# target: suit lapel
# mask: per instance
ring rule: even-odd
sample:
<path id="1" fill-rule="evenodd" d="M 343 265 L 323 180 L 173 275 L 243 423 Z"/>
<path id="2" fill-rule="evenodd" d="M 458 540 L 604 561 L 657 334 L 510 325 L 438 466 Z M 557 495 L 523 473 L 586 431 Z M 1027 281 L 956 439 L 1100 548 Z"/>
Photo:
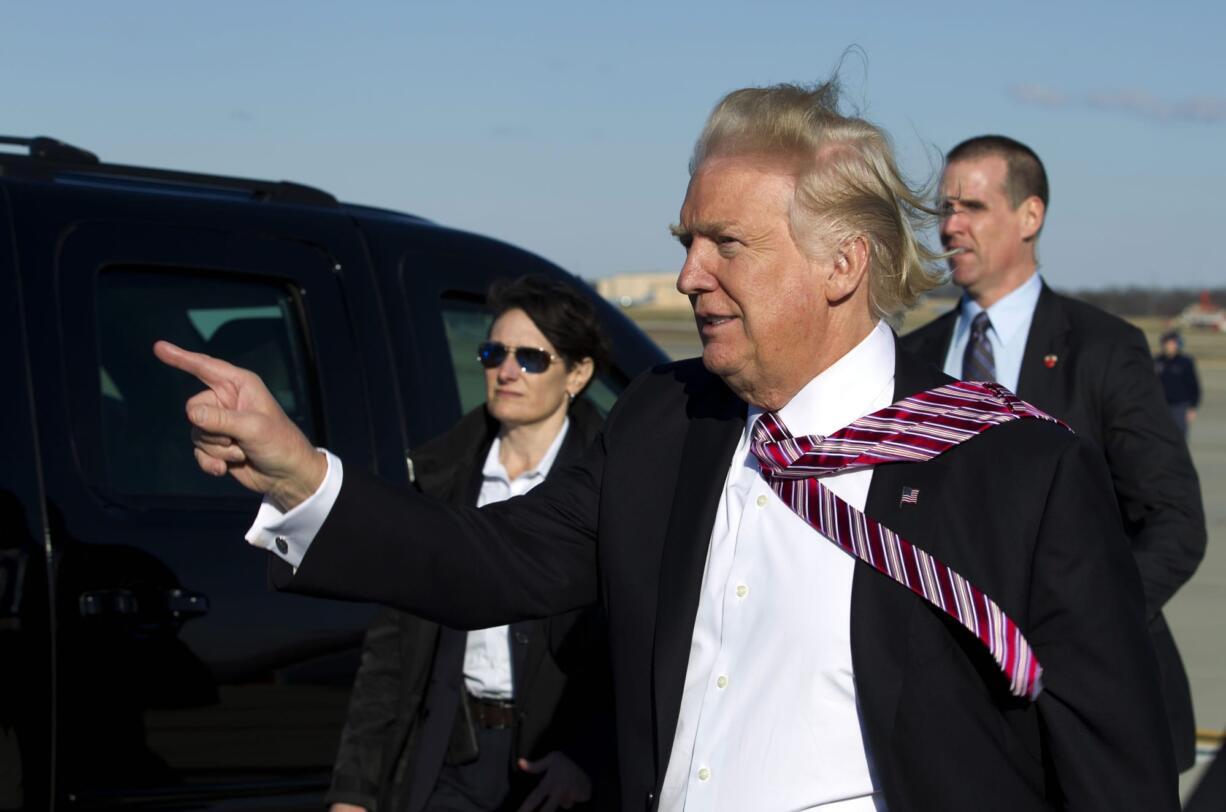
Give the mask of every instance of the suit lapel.
<path id="1" fill-rule="evenodd" d="M 894 769 L 889 747 L 908 657 L 908 634 L 910 615 L 921 604 L 908 590 L 861 561 L 854 569 L 851 614 L 851 650 L 864 731 L 882 786 L 892 786 Z M 933 486 L 916 478 L 917 466 L 909 464 L 888 464 L 875 467 L 865 506 L 865 514 L 893 529 L 900 527 L 901 510 L 916 511 L 922 509 L 917 505 L 901 505 L 902 488 L 920 485 L 922 505 L 936 496 Z M 894 401 L 948 382 L 949 378 L 936 372 L 921 358 L 900 350 L 896 354 Z"/>
<path id="2" fill-rule="evenodd" d="M 717 474 L 726 470 L 744 427 L 745 405 L 714 376 L 708 390 L 692 397 L 686 412 L 689 419 L 679 470 L 680 481 L 671 511 L 661 562 L 653 652 L 653 678 L 658 776 L 664 775 L 677 722 L 694 625 L 710 538 L 725 480 Z"/>
<path id="3" fill-rule="evenodd" d="M 1057 297 L 1044 282 L 1037 302 L 1024 350 L 1016 393 L 1025 400 L 1039 404 L 1049 403 L 1053 399 L 1059 375 L 1052 367 L 1064 361 L 1069 350 L 1067 337 L 1070 329 L 1070 324 Z"/>

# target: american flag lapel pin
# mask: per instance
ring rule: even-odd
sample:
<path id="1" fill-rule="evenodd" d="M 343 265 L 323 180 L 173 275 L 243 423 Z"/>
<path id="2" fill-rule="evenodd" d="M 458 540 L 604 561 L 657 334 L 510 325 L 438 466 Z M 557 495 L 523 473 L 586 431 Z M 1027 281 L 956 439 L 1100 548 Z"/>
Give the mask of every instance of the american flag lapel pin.
<path id="1" fill-rule="evenodd" d="M 1053 354 L 1044 355 L 1043 361 L 1044 365 L 1048 370 L 1054 368 L 1059 360 L 1057 355 Z"/>
<path id="2" fill-rule="evenodd" d="M 908 486 L 903 487 L 899 504 L 900 507 L 905 504 L 918 504 L 919 490 L 920 489 Z"/>

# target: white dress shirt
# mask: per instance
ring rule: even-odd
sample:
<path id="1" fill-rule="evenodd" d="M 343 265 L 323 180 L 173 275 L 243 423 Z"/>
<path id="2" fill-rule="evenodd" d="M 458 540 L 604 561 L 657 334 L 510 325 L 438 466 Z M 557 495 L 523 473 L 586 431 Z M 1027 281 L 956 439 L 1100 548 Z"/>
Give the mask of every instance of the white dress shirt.
<path id="1" fill-rule="evenodd" d="M 245 539 L 251 544 L 273 552 L 295 568 L 299 565 L 311 543 L 320 530 L 340 491 L 343 478 L 343 467 L 339 458 L 323 449 L 329 465 L 324 480 L 314 494 L 290 511 L 283 513 L 265 498 Z M 509 625 L 468 632 L 464 668 L 466 687 L 472 693 L 483 698 L 509 700 L 514 696 L 510 650 Z M 482 483 L 477 502 L 478 508 L 526 493 L 545 480 L 557 457 L 570 425 L 568 417 L 557 436 L 537 466 L 511 480 L 500 460 L 500 440 L 496 437 L 483 464 Z"/>
<path id="2" fill-rule="evenodd" d="M 505 625 L 468 632 L 463 671 L 467 690 L 476 696 L 488 699 L 509 700 L 514 696 L 510 642 L 510 627 Z M 478 508 L 526 493 L 545 480 L 556 459 L 569 426 L 568 418 L 558 435 L 537 466 L 511 480 L 500 460 L 500 439 L 495 438 L 482 468 L 482 484 L 477 502 Z"/>
<path id="3" fill-rule="evenodd" d="M 1034 312 L 1042 287 L 1042 280 L 1037 271 L 1024 283 L 987 309 L 991 326 L 987 333 L 993 351 L 996 381 L 1016 393 L 1025 347 Z M 961 380 L 964 353 L 968 344 L 972 320 L 984 309 L 964 294 L 960 300 L 959 314 L 944 366 L 944 373 Z"/>
<path id="4" fill-rule="evenodd" d="M 884 810 L 861 731 L 850 645 L 851 589 L 856 559 L 819 534 L 792 511 L 767 486 L 749 447 L 751 429 L 761 411 L 750 407 L 743 436 L 733 456 L 715 519 L 696 617 L 678 722 L 661 798 L 663 812 L 706 810 Z M 826 435 L 893 401 L 895 340 L 883 322 L 858 346 L 806 385 L 778 414 L 793 433 Z M 872 474 L 871 469 L 826 477 L 823 483 L 852 506 L 864 508 Z"/>

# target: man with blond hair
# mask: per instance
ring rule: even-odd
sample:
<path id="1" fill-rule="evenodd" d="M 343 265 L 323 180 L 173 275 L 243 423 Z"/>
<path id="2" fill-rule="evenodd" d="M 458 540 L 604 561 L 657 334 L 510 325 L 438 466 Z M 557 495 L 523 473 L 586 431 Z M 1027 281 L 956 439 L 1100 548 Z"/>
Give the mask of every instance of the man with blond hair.
<path id="1" fill-rule="evenodd" d="M 162 360 L 197 375 L 210 388 L 187 403 L 200 466 L 216 476 L 229 472 L 268 498 L 249 540 L 274 552 L 275 577 L 290 590 L 393 604 L 458 627 L 482 627 L 601 601 L 607 616 L 616 699 L 621 802 L 625 810 L 848 810 L 1177 809 L 1171 752 L 1165 738 L 1135 569 L 1118 543 L 1119 521 L 1099 457 L 1060 424 L 994 389 L 956 384 L 899 350 L 886 322 L 938 280 L 914 234 L 923 207 L 899 177 L 884 132 L 837 111 L 837 89 L 829 85 L 739 90 L 719 102 L 698 141 L 676 234 L 686 253 L 677 288 L 691 298 L 704 355 L 647 372 L 624 393 L 585 459 L 526 496 L 480 510 L 455 510 L 403 492 L 310 447 L 251 373 L 159 343 Z"/>

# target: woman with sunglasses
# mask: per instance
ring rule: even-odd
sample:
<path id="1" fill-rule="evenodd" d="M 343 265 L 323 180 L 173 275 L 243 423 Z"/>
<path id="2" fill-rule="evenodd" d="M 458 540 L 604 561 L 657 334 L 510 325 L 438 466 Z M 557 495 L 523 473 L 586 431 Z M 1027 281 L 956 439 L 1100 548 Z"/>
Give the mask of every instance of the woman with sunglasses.
<path id="1" fill-rule="evenodd" d="M 599 795 L 602 808 L 608 795 L 598 780 L 611 772 L 612 706 L 602 625 L 593 608 L 545 619 L 467 633 L 445 628 L 400 611 L 386 610 L 368 631 L 329 792 L 332 812 L 435 812 L 571 808 Z M 416 486 L 426 493 L 459 504 L 484 505 L 527 492 L 550 473 L 576 460 L 601 426 L 601 414 L 581 395 L 609 354 L 592 305 L 571 287 L 544 277 L 527 276 L 491 289 L 488 302 L 495 318 L 477 356 L 485 371 L 487 403 L 465 416 L 450 432 L 423 446 L 412 458 Z"/>

